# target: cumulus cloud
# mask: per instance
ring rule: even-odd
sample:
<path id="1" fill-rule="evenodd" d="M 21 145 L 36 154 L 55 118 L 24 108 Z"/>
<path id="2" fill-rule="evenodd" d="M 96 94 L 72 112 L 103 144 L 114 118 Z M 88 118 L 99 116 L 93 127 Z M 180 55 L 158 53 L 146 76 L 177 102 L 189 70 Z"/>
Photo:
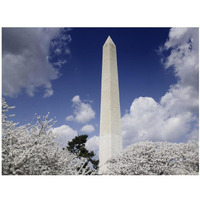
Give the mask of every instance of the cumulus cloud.
<path id="1" fill-rule="evenodd" d="M 70 34 L 69 36 L 69 31 L 72 29 L 66 28 L 62 28 L 57 36 L 51 40 L 50 47 L 49 56 L 48 54 L 48 59 L 51 64 L 52 62 L 54 66 L 56 66 L 60 67 L 67 62 L 67 59 L 70 58 L 71 54 L 69 47 L 69 44 L 71 41 L 72 40 Z"/>
<path id="2" fill-rule="evenodd" d="M 89 103 L 83 103 L 78 95 L 77 95 L 73 97 L 72 100 L 73 105 L 74 109 L 74 115 L 67 116 L 66 119 L 68 121 L 73 121 L 73 120 L 79 123 L 85 123 L 95 118 L 95 111 L 94 111 Z"/>
<path id="3" fill-rule="evenodd" d="M 164 48 L 165 50 L 172 49 L 170 54 L 166 59 L 164 64 L 166 68 L 173 67 L 174 69 L 175 75 L 178 79 L 177 84 L 171 86 L 169 91 L 163 96 L 160 103 L 173 113 L 177 112 L 179 113 L 188 111 L 193 113 L 197 112 L 199 104 L 198 94 L 199 88 L 199 50 L 198 46 L 199 42 L 198 35 L 199 37 L 198 28 L 183 28 L 185 29 L 177 28 L 179 29 L 171 28 L 168 41 L 165 43 Z"/>
<path id="4" fill-rule="evenodd" d="M 81 103 L 80 97 L 77 95 L 72 98 L 72 102 L 75 104 Z"/>
<path id="5" fill-rule="evenodd" d="M 55 28 L 2 28 L 2 87 L 3 95 L 7 96 L 14 97 L 18 96 L 24 89 L 29 96 L 34 96 L 35 92 L 40 88 L 44 88 L 44 97 L 48 97 L 53 95 L 53 91 L 51 81 L 57 79 L 59 76 L 59 70 L 56 66 L 57 62 L 60 65 L 67 61 L 65 60 L 61 60 L 63 54 L 62 50 L 63 51 L 68 49 L 67 45 L 72 40 L 68 39 L 65 40 L 60 38 L 66 37 L 69 35 L 61 29 Z M 61 51 L 60 57 L 56 55 L 56 49 Z"/>
<path id="6" fill-rule="evenodd" d="M 187 133 L 190 129 L 189 122 L 193 121 L 191 113 L 188 113 L 172 115 L 159 103 L 155 102 L 154 98 L 148 97 L 141 97 L 134 100 L 130 108 L 130 111 L 122 117 L 123 142 L 125 146 L 136 142 L 150 140 L 155 141 L 159 140 L 160 141 L 175 141 Z"/>
<path id="7" fill-rule="evenodd" d="M 198 87 L 199 83 L 199 62 L 198 57 L 199 53 L 198 46 L 199 43 L 198 38 L 198 29 L 194 28 L 172 28 L 169 33 L 169 37 L 165 44 L 160 49 L 160 53 L 169 52 L 169 56 L 162 58 L 163 63 L 166 70 L 170 67 L 174 68 L 174 73 L 177 78 L 177 83 L 170 86 L 170 88 L 161 99 L 160 102 L 156 102 L 152 97 L 139 97 L 133 101 L 129 111 L 122 118 L 122 122 L 123 142 L 124 146 L 140 141 L 150 140 L 157 141 L 185 141 L 189 139 L 198 139 L 198 127 L 199 89 Z"/>
<path id="8" fill-rule="evenodd" d="M 65 120 L 68 121 L 73 121 L 74 119 L 73 115 L 70 115 L 66 117 Z"/>
<path id="9" fill-rule="evenodd" d="M 93 125 L 90 125 L 88 124 L 84 126 L 80 129 L 81 132 L 90 133 L 95 131 L 95 129 Z"/>
<path id="10" fill-rule="evenodd" d="M 94 151 L 96 155 L 95 158 L 96 159 L 98 159 L 99 151 L 99 137 L 98 136 L 94 136 L 90 138 L 89 138 L 86 143 L 86 148 L 91 151 Z"/>
<path id="11" fill-rule="evenodd" d="M 71 128 L 70 126 L 66 125 L 62 125 L 62 126 L 54 128 L 52 130 L 53 133 L 56 134 L 57 138 L 56 136 L 56 140 L 60 142 L 60 144 L 62 147 L 66 147 L 69 140 L 70 142 L 75 136 L 79 136 L 78 135 L 77 131 Z"/>

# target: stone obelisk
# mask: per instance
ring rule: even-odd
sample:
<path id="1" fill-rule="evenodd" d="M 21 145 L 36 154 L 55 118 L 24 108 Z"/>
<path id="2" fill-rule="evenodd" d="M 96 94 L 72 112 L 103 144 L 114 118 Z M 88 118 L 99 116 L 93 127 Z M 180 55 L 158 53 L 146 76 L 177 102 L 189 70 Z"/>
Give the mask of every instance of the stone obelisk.
<path id="1" fill-rule="evenodd" d="M 119 95 L 118 74 L 117 63 L 116 46 L 109 35 L 103 47 L 102 71 L 101 94 L 101 102 L 100 125 L 100 135 L 99 156 L 100 161 L 99 166 L 99 174 L 103 174 L 107 167 L 105 163 L 109 159 L 115 154 L 122 150 L 122 139 L 121 124 L 121 120 Z"/>

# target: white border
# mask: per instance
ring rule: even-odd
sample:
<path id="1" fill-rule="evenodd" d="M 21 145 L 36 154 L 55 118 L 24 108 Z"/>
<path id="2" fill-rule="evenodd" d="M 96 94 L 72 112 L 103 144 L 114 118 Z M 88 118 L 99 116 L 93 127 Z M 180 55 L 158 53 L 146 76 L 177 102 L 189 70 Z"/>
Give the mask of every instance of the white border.
<path id="1" fill-rule="evenodd" d="M 200 16 L 198 1 L 194 0 L 187 1 L 169 0 L 165 1 L 157 0 L 145 0 L 135 1 L 131 0 L 115 1 L 103 0 L 99 1 L 85 0 L 55 0 L 57 1 L 47 0 L 43 1 L 39 0 L 30 1 L 24 0 L 13 1 L 9 0 L 2 0 L 0 7 L 0 21 L 1 27 L 87 27 L 176 27 L 199 27 L 199 22 Z M 96 176 L 91 177 L 75 176 L 5 176 L 1 176 L 0 179 L 1 198 L 8 200 L 13 199 L 17 200 L 38 199 L 58 199 L 121 199 L 125 200 L 130 199 L 162 199 L 166 200 L 173 199 L 198 199 L 199 195 L 199 176 L 129 176 Z"/>

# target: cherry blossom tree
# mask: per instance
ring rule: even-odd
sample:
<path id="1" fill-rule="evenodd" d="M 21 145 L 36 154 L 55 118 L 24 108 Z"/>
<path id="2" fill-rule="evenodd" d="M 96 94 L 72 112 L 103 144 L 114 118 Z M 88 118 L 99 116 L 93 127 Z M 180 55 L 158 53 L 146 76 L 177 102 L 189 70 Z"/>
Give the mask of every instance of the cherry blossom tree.
<path id="1" fill-rule="evenodd" d="M 66 150 L 63 150 L 55 140 L 56 136 L 52 132 L 52 127 L 54 123 L 53 119 L 48 120 L 48 115 L 44 117 L 37 117 L 36 124 L 29 124 L 22 126 L 17 126 L 17 124 L 7 119 L 14 115 L 8 116 L 5 114 L 14 107 L 9 107 L 4 98 L 2 101 L 2 174 L 5 175 L 72 175 L 85 174 L 89 173 L 88 169 L 83 168 L 86 162 L 84 158 L 78 158 Z"/>
<path id="2" fill-rule="evenodd" d="M 185 143 L 180 143 L 158 142 L 152 142 L 148 141 L 146 142 L 142 142 L 134 144 L 129 146 L 123 151 L 119 154 L 110 159 L 106 164 L 107 166 L 107 170 L 105 174 L 110 175 L 198 175 L 199 171 L 199 147 L 198 142 L 192 141 Z"/>

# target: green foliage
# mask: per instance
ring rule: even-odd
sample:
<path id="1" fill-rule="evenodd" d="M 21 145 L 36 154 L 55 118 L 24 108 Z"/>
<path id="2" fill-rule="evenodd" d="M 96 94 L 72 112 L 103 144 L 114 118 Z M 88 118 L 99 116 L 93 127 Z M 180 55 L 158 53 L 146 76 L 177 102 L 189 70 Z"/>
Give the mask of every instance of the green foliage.
<path id="1" fill-rule="evenodd" d="M 95 160 L 93 157 L 95 156 L 95 153 L 92 151 L 87 150 L 85 145 L 87 141 L 88 135 L 84 134 L 85 135 L 80 135 L 75 137 L 75 138 L 68 142 L 67 150 L 79 157 L 83 157 L 87 159 L 87 163 L 86 161 L 84 168 L 87 168 L 93 170 L 93 169 L 97 170 L 98 168 L 99 160 Z"/>

